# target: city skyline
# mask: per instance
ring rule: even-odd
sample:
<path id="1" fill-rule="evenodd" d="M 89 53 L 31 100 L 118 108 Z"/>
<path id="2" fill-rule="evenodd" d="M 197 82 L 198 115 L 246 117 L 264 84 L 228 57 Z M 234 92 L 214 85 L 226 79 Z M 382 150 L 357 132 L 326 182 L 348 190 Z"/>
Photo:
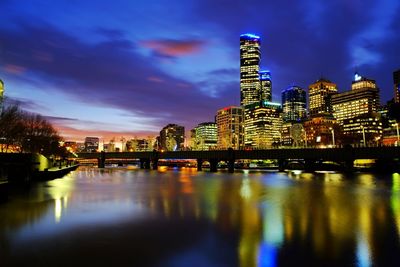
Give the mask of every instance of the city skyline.
<path id="1" fill-rule="evenodd" d="M 376 80 L 381 92 L 382 104 L 393 97 L 393 72 L 400 67 L 396 53 L 399 49 L 400 37 L 395 34 L 400 25 L 394 16 L 400 8 L 396 1 L 387 1 L 385 5 L 370 1 L 361 8 L 356 2 L 336 4 L 331 1 L 322 6 L 315 1 L 307 1 L 306 5 L 296 4 L 288 10 L 286 1 L 267 5 L 264 16 L 248 16 L 264 6 L 235 2 L 227 10 L 225 5 L 204 1 L 172 1 L 167 7 L 158 2 L 133 4 L 119 0 L 113 7 L 104 2 L 97 2 L 96 8 L 89 2 L 72 5 L 62 1 L 55 5 L 48 1 L 21 4 L 16 1 L 6 1 L 3 5 L 5 23 L 0 24 L 0 78 L 5 82 L 5 95 L 11 99 L 19 101 L 24 109 L 40 113 L 49 118 L 66 139 L 81 140 L 86 136 L 98 136 L 106 139 L 111 137 L 157 135 L 161 128 L 170 123 L 184 125 L 187 131 L 202 122 L 212 120 L 217 110 L 227 106 L 238 105 L 240 101 L 240 72 L 239 37 L 242 33 L 251 32 L 261 37 L 261 70 L 271 70 L 273 102 L 278 102 L 282 90 L 294 83 L 305 89 L 322 76 L 337 84 L 339 93 L 350 89 L 353 75 L 356 69 L 362 76 Z M 242 14 L 247 20 L 236 20 L 237 14 Z M 42 12 L 49 13 L 46 17 L 41 16 Z M 346 27 L 350 22 L 353 27 Z"/>

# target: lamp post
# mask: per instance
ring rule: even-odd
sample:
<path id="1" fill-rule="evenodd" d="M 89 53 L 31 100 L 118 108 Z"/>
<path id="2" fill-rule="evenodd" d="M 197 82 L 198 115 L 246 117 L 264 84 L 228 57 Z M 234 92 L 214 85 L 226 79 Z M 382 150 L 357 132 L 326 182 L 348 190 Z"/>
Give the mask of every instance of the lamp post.
<path id="1" fill-rule="evenodd" d="M 365 148 L 366 146 L 365 133 L 365 129 L 363 125 L 361 125 L 362 132 L 363 136 L 363 144 Z"/>
<path id="2" fill-rule="evenodd" d="M 334 148 L 335 146 L 335 141 L 334 130 L 331 126 L 330 128 L 332 135 L 332 144 Z"/>

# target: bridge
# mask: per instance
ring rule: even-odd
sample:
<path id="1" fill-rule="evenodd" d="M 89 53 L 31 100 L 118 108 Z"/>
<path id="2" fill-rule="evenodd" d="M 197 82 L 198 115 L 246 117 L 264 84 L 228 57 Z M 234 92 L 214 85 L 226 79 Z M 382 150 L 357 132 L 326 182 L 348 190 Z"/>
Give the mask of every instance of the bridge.
<path id="1" fill-rule="evenodd" d="M 355 159 L 373 159 L 389 166 L 394 166 L 392 162 L 400 160 L 400 147 L 362 147 L 358 148 L 346 147 L 344 148 L 301 148 L 277 149 L 255 150 L 235 150 L 231 149 L 227 150 L 193 151 L 171 151 L 161 152 L 157 151 L 149 152 L 116 152 L 78 153 L 78 159 L 98 159 L 98 167 L 104 167 L 106 159 L 135 159 L 139 161 L 141 169 L 157 169 L 159 159 L 188 159 L 197 160 L 197 167 L 200 172 L 202 169 L 202 163 L 207 160 L 210 164 L 210 172 L 216 172 L 218 162 L 223 161 L 227 163 L 229 172 L 234 172 L 234 164 L 236 160 L 248 160 L 255 159 L 260 160 L 269 159 L 278 161 L 279 170 L 283 170 L 289 161 L 298 160 L 304 162 L 305 168 L 311 171 L 317 162 L 329 161 L 336 162 L 342 165 L 345 170 L 352 171 Z"/>

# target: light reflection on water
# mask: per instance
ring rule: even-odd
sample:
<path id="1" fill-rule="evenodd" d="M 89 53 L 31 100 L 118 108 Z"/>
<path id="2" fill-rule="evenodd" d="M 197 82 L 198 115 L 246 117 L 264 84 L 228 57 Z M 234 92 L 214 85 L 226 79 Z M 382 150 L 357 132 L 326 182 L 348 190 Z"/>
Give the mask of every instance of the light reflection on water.
<path id="1" fill-rule="evenodd" d="M 69 255 L 90 255 L 95 246 L 98 266 L 107 266 L 111 260 L 142 266 L 184 266 L 190 262 L 198 264 L 194 266 L 247 266 L 306 265 L 323 266 L 363 266 L 400 264 L 398 257 L 400 232 L 400 175 L 396 173 L 385 178 L 370 174 L 355 174 L 350 177 L 343 174 L 329 172 L 312 174 L 298 171 L 283 173 L 244 171 L 232 174 L 200 172 L 190 168 L 183 168 L 178 171 L 161 168 L 159 172 L 133 169 L 111 169 L 81 168 L 61 179 L 37 184 L 26 190 L 14 189 L 10 194 L 10 201 L 0 205 L 0 256 L 6 259 L 10 265 L 27 263 L 41 258 L 47 263 L 62 259 L 66 266 L 76 264 Z M 140 256 L 133 257 L 127 253 L 120 253 L 127 247 L 136 246 L 143 250 Z M 57 239 L 57 249 L 44 245 Z M 44 262 L 36 261 L 38 266 Z"/>

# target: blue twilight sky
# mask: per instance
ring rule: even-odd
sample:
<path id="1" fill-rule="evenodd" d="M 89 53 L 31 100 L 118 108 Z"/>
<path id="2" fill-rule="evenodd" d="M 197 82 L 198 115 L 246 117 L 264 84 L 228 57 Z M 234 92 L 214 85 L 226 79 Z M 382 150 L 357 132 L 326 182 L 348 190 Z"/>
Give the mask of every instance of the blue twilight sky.
<path id="1" fill-rule="evenodd" d="M 304 88 L 322 76 L 337 83 L 340 91 L 349 90 L 355 69 L 362 75 L 376 80 L 381 90 L 382 103 L 392 98 L 393 90 L 392 72 L 400 67 L 400 0 L 305 0 L 301 1 L 289 0 L 270 1 L 266 0 L 156 0 L 152 1 L 132 0 L 97 1 L 67 0 L 0 0 L 0 78 L 5 82 L 7 98 L 19 101 L 24 109 L 46 115 L 67 139 L 80 140 L 89 134 L 107 139 L 111 137 L 154 136 L 168 123 L 177 123 L 185 126 L 187 130 L 204 121 L 213 121 L 217 109 L 230 105 L 239 105 L 239 34 L 249 32 L 261 35 L 262 53 L 261 68 L 271 70 L 273 82 L 273 101 L 280 102 L 280 92 L 289 85 L 296 84 Z"/>

